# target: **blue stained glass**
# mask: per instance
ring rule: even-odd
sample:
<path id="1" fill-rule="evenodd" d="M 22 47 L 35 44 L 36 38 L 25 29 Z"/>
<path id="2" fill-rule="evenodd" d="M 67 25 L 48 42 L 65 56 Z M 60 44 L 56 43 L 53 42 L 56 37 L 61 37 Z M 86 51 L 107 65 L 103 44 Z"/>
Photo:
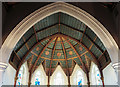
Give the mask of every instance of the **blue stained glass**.
<path id="1" fill-rule="evenodd" d="M 96 75 L 99 76 L 99 74 Z"/>
<path id="2" fill-rule="evenodd" d="M 38 81 L 38 77 L 35 82 L 35 85 L 40 85 L 40 81 Z"/>
<path id="3" fill-rule="evenodd" d="M 78 87 L 82 87 L 82 78 L 78 83 Z"/>

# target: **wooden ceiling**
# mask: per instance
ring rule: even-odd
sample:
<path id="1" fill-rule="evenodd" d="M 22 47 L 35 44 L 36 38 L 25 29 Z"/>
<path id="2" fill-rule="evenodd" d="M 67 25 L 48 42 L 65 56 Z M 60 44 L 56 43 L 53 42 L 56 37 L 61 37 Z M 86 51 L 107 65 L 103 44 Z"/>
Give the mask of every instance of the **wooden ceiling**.
<path id="1" fill-rule="evenodd" d="M 34 72 L 40 64 L 42 64 L 46 73 L 47 76 L 52 75 L 52 74 L 55 70 L 57 66 L 57 65 L 61 65 L 62 68 L 66 74 L 67 75 L 71 75 L 74 68 L 75 64 L 77 64 L 82 68 L 85 73 L 89 72 L 90 68 L 91 61 L 92 61 L 99 66 L 98 67 L 102 69 L 109 63 L 110 63 L 110 58 L 106 49 L 100 40 L 97 36 L 90 28 L 80 21 L 73 17 L 64 13 L 59 12 L 51 15 L 43 19 L 30 28 L 22 37 L 17 44 L 14 49 L 11 56 L 9 61 L 10 63 L 16 70 L 20 68 L 20 67 L 23 63 L 27 62 L 29 69 L 30 72 Z"/>

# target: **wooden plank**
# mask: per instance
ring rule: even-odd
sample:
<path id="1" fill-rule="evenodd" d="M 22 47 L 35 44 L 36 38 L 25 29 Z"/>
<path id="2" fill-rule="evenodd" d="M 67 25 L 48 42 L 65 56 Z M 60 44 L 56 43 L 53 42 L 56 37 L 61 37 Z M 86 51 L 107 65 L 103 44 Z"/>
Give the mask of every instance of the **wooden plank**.
<path id="1" fill-rule="evenodd" d="M 60 12 L 59 15 L 59 25 L 58 32 L 60 32 Z"/>

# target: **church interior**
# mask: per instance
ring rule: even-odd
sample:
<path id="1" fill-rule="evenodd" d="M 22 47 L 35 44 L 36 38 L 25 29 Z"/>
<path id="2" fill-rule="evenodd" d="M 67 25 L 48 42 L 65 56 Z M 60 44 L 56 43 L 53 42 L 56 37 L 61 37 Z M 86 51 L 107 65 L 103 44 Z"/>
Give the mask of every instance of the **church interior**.
<path id="1" fill-rule="evenodd" d="M 47 87 L 54 86 L 63 86 L 70 87 L 74 86 L 79 87 L 90 87 L 94 86 L 96 87 L 100 86 L 101 87 L 111 86 L 120 87 L 120 48 L 120 21 L 119 23 L 120 17 L 120 2 L 2 2 L 2 44 L 0 49 L 1 53 L 0 64 L 0 86 L 12 85 L 14 87 L 27 85 L 29 87 L 36 85 L 41 86 L 43 85 Z"/>

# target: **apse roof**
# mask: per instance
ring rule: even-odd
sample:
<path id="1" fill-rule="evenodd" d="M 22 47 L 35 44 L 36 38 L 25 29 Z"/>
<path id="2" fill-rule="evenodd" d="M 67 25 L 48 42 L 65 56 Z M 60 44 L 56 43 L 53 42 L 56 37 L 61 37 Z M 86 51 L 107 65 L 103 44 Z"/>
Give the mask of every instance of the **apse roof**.
<path id="1" fill-rule="evenodd" d="M 110 64 L 110 59 L 108 53 L 105 48 L 101 41 L 93 31 L 87 26 L 83 23 L 77 19 L 69 15 L 64 13 L 59 12 L 54 14 L 53 14 L 43 19 L 30 28 L 21 38 L 16 45 L 12 53 L 11 57 L 9 61 L 12 66 L 16 69 L 18 69 L 20 65 L 27 61 L 29 69 L 29 71 L 35 71 L 40 64 L 42 64 L 47 75 L 49 74 L 49 71 L 51 71 L 50 75 L 51 74 L 53 73 L 57 66 L 57 65 L 61 65 L 62 69 L 65 71 L 66 75 L 68 70 L 70 76 L 72 72 L 76 63 L 86 72 L 89 72 L 90 68 L 90 65 L 91 61 L 92 61 L 98 65 L 99 65 L 99 67 L 103 69 L 109 62 Z"/>

